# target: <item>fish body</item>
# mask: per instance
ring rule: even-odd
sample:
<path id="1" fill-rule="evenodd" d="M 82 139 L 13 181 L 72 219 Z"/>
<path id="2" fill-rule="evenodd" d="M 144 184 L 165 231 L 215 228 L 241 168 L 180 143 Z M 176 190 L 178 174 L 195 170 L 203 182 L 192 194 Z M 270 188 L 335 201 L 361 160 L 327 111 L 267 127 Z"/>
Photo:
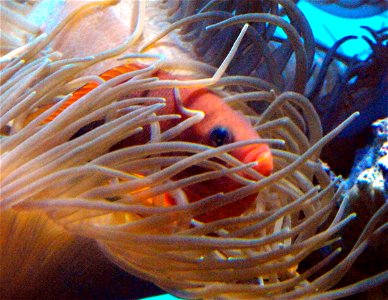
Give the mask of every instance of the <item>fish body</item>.
<path id="1" fill-rule="evenodd" d="M 257 132 L 243 115 L 229 106 L 217 95 L 208 89 L 204 88 L 179 88 L 179 100 L 183 105 L 187 109 L 203 112 L 205 116 L 201 121 L 187 129 L 175 139 L 182 141 L 188 141 L 213 146 L 218 146 L 228 143 L 260 138 Z M 269 146 L 265 144 L 253 144 L 255 145 L 243 146 L 229 153 L 244 163 L 257 162 L 256 170 L 264 176 L 270 175 L 273 169 L 273 160 Z M 189 201 L 193 202 L 220 192 L 230 192 L 242 186 L 226 176 L 192 185 L 185 189 Z M 252 195 L 233 203 L 197 217 L 202 221 L 208 221 L 233 216 L 238 216 L 248 208 L 254 200 L 257 195 Z M 162 88 L 146 91 L 140 95 L 146 97 L 161 97 L 166 99 L 166 106 L 160 110 L 158 114 L 175 114 L 181 112 L 173 88 Z M 74 92 L 72 97 L 55 112 L 45 119 L 43 123 L 51 122 L 70 105 L 99 85 L 91 82 Z M 125 64 L 102 73 L 100 77 L 105 80 L 109 80 L 119 75 L 145 67 L 137 64 Z M 146 141 L 148 137 L 144 137 L 145 133 L 140 133 L 138 138 L 132 136 L 130 140 L 125 140 L 114 146 L 113 150 L 134 144 L 139 144 Z M 163 70 L 158 70 L 151 75 L 163 80 L 180 80 L 188 79 L 181 76 L 171 74 Z M 162 131 L 172 127 L 179 123 L 178 119 L 160 123 Z M 50 107 L 46 106 L 39 109 L 28 117 L 29 122 Z M 188 176 L 187 172 L 196 173 L 204 172 L 198 167 L 186 169 L 184 176 Z M 174 204 L 174 200 L 169 197 L 167 202 Z"/>

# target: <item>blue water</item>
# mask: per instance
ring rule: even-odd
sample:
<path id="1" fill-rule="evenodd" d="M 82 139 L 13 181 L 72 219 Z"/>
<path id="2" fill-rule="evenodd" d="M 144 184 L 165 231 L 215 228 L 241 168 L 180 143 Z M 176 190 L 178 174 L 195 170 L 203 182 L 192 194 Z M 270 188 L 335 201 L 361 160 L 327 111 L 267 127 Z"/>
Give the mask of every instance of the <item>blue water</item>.
<path id="1" fill-rule="evenodd" d="M 361 37 L 363 35 L 370 37 L 369 33 L 360 26 L 368 26 L 374 29 L 379 29 L 388 26 L 388 11 L 376 16 L 365 18 L 356 19 L 352 18 L 342 18 L 325 12 L 306 2 L 301 2 L 297 5 L 304 13 L 312 28 L 314 36 L 317 42 L 330 47 L 338 40 L 345 36 L 353 35 Z M 370 53 L 370 47 L 362 38 L 348 41 L 340 47 L 338 51 L 341 53 L 351 57 L 357 55 L 358 58 L 363 59 Z"/>
<path id="2" fill-rule="evenodd" d="M 377 16 L 359 19 L 347 19 L 335 16 L 320 10 L 308 3 L 303 2 L 298 5 L 305 14 L 313 30 L 314 34 L 316 40 L 326 45 L 331 46 L 336 41 L 345 36 L 352 35 L 358 36 L 369 35 L 366 30 L 361 28 L 360 26 L 368 26 L 374 29 L 380 29 L 388 25 L 388 11 Z M 365 54 L 370 53 L 370 46 L 362 39 L 355 40 L 351 40 L 347 42 L 339 48 L 339 51 L 348 56 L 359 55 L 361 52 Z M 358 57 L 362 59 L 366 57 Z"/>

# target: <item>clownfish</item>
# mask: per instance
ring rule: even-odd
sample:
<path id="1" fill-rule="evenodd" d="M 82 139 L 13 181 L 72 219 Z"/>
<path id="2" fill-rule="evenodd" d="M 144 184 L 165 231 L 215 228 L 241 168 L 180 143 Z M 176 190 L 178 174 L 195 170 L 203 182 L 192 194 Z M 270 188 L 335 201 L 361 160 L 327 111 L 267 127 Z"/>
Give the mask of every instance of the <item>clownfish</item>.
<path id="1" fill-rule="evenodd" d="M 204 118 L 199 122 L 184 131 L 176 140 L 194 142 L 215 147 L 234 142 L 261 138 L 247 119 L 239 112 L 233 109 L 218 96 L 207 88 L 179 88 L 180 102 L 187 109 L 204 112 Z M 255 144 L 238 148 L 229 153 L 244 163 L 258 162 L 253 168 L 264 176 L 269 176 L 273 170 L 273 159 L 270 148 L 267 144 Z M 192 185 L 184 189 L 190 203 L 219 192 L 230 192 L 242 186 L 228 177 L 222 177 L 217 179 L 207 181 Z M 252 203 L 257 195 L 252 195 L 233 203 L 229 204 L 197 217 L 201 221 L 207 222 L 218 219 L 241 215 Z M 160 97 L 166 99 L 166 106 L 160 110 L 159 114 L 175 114 L 181 112 L 173 88 L 162 88 L 146 91 L 140 94 L 144 97 Z M 83 96 L 98 86 L 96 82 L 91 82 L 78 89 L 60 108 L 44 120 L 43 124 L 51 122 L 68 107 Z M 135 64 L 124 64 L 102 73 L 99 77 L 106 81 L 125 73 L 137 70 L 146 66 Z M 181 80 L 185 77 L 171 74 L 163 70 L 157 70 L 151 75 L 162 80 Z M 49 104 L 39 108 L 27 118 L 27 124 L 53 105 Z M 160 124 L 162 132 L 176 125 L 178 121 L 167 121 Z M 125 140 L 114 147 L 121 148 L 128 145 Z M 173 198 L 168 198 L 171 205 L 175 204 Z"/>

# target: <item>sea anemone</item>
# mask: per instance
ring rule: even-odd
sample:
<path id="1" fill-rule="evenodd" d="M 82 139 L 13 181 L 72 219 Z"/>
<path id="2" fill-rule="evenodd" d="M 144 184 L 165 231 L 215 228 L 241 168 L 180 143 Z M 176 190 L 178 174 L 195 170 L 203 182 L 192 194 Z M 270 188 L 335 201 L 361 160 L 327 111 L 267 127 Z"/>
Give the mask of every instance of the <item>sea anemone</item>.
<path id="1" fill-rule="evenodd" d="M 14 49 L 22 46 L 31 38 L 39 34 L 40 30 L 39 26 L 28 20 L 25 16 L 29 14 L 32 4 L 30 3 L 22 4 L 18 2 L 14 1 L 4 1 L 1 5 L 1 42 L 0 53 L 2 56 Z"/>
<path id="2" fill-rule="evenodd" d="M 193 19 L 185 16 L 149 42 L 133 48 L 145 51 L 123 56 L 121 60 L 147 62 L 148 67 L 121 75 L 105 82 L 89 74 L 94 66 L 116 57 L 139 42 L 145 11 L 140 3 L 138 7 L 137 26 L 122 46 L 87 57 L 62 58 L 61 54 L 47 47 L 58 32 L 40 35 L 24 45 L 9 52 L 1 59 L 1 203 L 1 289 L 6 298 L 24 297 L 44 291 L 47 285 L 46 278 L 54 280 L 62 266 L 91 248 L 92 240 L 110 260 L 131 274 L 152 282 L 172 294 L 186 298 L 264 298 L 293 299 L 301 297 L 318 299 L 342 297 L 368 289 L 387 280 L 387 271 L 356 284 L 329 291 L 341 279 L 364 249 L 385 231 L 386 203 L 375 213 L 352 249 L 335 267 L 329 264 L 342 251 L 339 247 L 308 269 L 301 271 L 297 267 L 313 252 L 338 240 L 335 234 L 356 218 L 356 214 L 344 215 L 348 202 L 341 198 L 341 187 L 337 187 L 339 180 L 330 178 L 319 158 L 321 148 L 356 118 L 357 112 L 323 137 L 319 116 L 309 100 L 301 94 L 307 82 L 306 72 L 312 65 L 305 51 L 298 48 L 300 37 L 290 24 L 285 25 L 278 16 L 244 15 L 210 20 L 208 30 L 221 30 L 237 22 L 238 34 L 221 62 L 215 61 L 216 67 L 194 61 L 176 61 L 163 55 L 146 53 L 151 48 L 158 49 L 157 42 L 172 29 L 189 26 Z M 245 114 L 263 139 L 237 142 L 215 148 L 173 139 L 198 120 L 184 121 L 167 131 L 161 131 L 160 123 L 180 116 L 159 114 L 166 99 L 145 97 L 127 97 L 131 93 L 160 88 L 180 88 L 188 86 L 204 87 L 215 90 L 231 106 Z M 246 31 L 256 27 L 243 24 L 257 21 L 283 25 L 293 37 L 290 41 L 295 50 L 297 66 L 289 86 L 249 74 L 229 76 L 224 70 L 232 63 Z M 266 178 L 252 169 L 252 164 L 244 164 L 229 154 L 231 150 L 253 143 L 269 143 L 274 159 L 274 172 Z M 211 195 L 196 202 L 189 202 L 184 191 L 192 185 L 226 176 L 241 187 L 235 190 Z M 203 222 L 197 217 L 231 203 L 235 203 L 249 195 L 255 195 L 255 202 L 240 215 Z M 98 80 L 100 85 L 67 108 L 52 122 L 42 125 L 42 121 L 65 102 L 75 90 L 92 80 Z M 112 150 L 116 144 L 141 132 L 149 126 L 151 133 L 146 142 Z M 151 71 L 159 69 L 190 75 L 190 80 L 163 80 L 153 77 Z M 87 4 L 58 26 L 58 30 L 64 27 L 96 3 Z M 25 119 L 46 103 L 54 105 L 27 124 Z M 165 193 L 173 193 L 178 201 L 173 205 L 164 205 Z M 76 133 L 99 119 L 105 122 L 75 137 Z M 182 172 L 196 165 L 206 170 L 198 175 Z M 195 22 L 203 22 L 215 14 L 196 15 Z M 280 1 L 290 11 L 295 10 L 292 2 Z M 91 266 L 98 257 L 94 255 L 83 262 Z M 265 103 L 262 114 L 257 113 L 254 108 L 261 103 Z M 250 89 L 237 91 L 233 87 L 242 85 Z M 275 86 L 271 91 L 263 89 L 263 82 L 266 87 Z"/>
<path id="3" fill-rule="evenodd" d="M 322 158 L 331 165 L 335 164 L 334 171 L 346 176 L 353 164 L 356 150 L 365 147 L 371 139 L 371 125 L 375 120 L 386 117 L 386 100 L 388 96 L 387 77 L 388 57 L 387 59 L 388 48 L 387 27 L 379 30 L 374 30 L 366 26 L 362 26 L 372 37 L 374 41 L 366 36 L 362 36 L 363 40 L 370 46 L 370 54 L 364 59 L 357 57 L 347 58 L 337 53 L 337 49 L 347 41 L 356 39 L 356 36 L 346 36 L 335 43 L 326 54 L 321 67 L 308 96 L 321 118 L 324 133 L 328 132 L 336 126 L 345 117 L 355 110 L 367 112 L 349 126 L 336 138 L 325 147 Z M 345 155 L 340 151 L 337 151 L 347 144 L 347 151 Z M 340 70 L 334 73 L 329 71 L 331 67 Z M 333 77 L 336 79 L 333 85 L 327 81 L 333 81 Z"/>

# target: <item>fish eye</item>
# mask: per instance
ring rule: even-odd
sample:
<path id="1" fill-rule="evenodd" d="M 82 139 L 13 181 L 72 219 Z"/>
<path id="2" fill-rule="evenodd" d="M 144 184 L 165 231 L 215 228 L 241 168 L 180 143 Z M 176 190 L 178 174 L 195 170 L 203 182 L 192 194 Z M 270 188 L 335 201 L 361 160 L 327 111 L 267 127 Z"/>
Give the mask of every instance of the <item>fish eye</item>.
<path id="1" fill-rule="evenodd" d="M 228 129 L 224 127 L 216 127 L 212 129 L 209 136 L 210 144 L 213 146 L 219 146 L 233 142 L 233 138 L 232 134 L 229 129 Z"/>

